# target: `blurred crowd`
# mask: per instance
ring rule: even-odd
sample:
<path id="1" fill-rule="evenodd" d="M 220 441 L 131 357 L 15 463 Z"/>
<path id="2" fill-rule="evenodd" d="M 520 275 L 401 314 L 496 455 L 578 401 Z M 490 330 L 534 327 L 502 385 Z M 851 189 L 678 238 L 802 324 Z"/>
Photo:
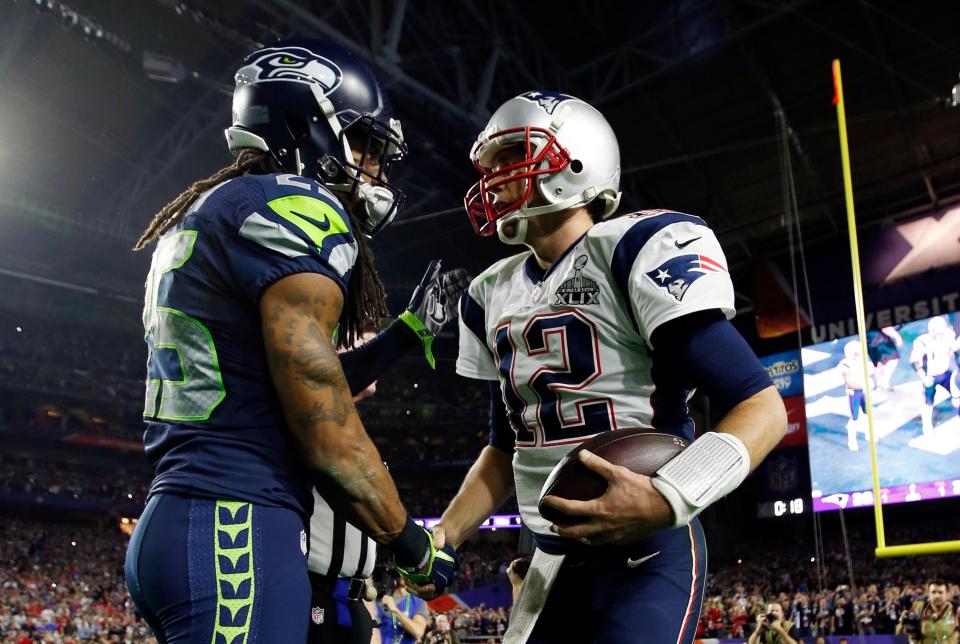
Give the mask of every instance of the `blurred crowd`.
<path id="1" fill-rule="evenodd" d="M 144 471 L 129 472 L 121 468 L 108 468 L 49 461 L 0 454 L 0 494 L 26 494 L 40 496 L 64 496 L 77 500 L 96 500 L 144 503 L 150 481 Z"/>
<path id="2" fill-rule="evenodd" d="M 0 313 L 0 395 L 0 428 L 30 431 L 49 430 L 48 434 L 72 434 L 140 442 L 143 432 L 142 413 L 146 351 L 143 340 L 131 334 L 99 334 L 61 324 L 53 325 L 42 320 L 13 318 Z M 387 371 L 377 383 L 376 394 L 357 404 L 362 417 L 386 461 L 399 467 L 417 467 L 429 464 L 465 466 L 472 462 L 486 440 L 488 401 L 487 388 L 478 382 L 455 376 L 451 360 L 441 360 L 434 371 L 420 355 L 411 354 Z"/>
<path id="3" fill-rule="evenodd" d="M 796 627 L 797 634 L 811 644 L 816 636 L 866 634 L 895 634 L 899 623 L 904 634 L 916 626 L 920 611 L 927 599 L 928 583 L 932 580 L 945 580 L 948 601 L 952 601 L 954 613 L 960 605 L 960 556 L 951 554 L 879 559 L 873 554 L 874 536 L 868 527 L 851 527 L 850 532 L 851 563 L 854 576 L 851 580 L 842 542 L 823 543 L 823 555 L 818 563 L 816 556 L 797 554 L 810 551 L 810 546 L 797 537 L 795 541 L 744 541 L 740 551 L 750 554 L 711 569 L 700 624 L 700 637 L 747 638 L 756 628 L 757 616 L 767 613 L 768 603 L 781 604 L 784 618 Z M 914 527 L 893 525 L 888 527 L 888 539 L 896 543 L 914 543 L 937 539 L 939 526 Z"/>
<path id="4" fill-rule="evenodd" d="M 124 583 L 123 566 L 126 537 L 114 526 L 103 527 L 68 525 L 7 519 L 0 523 L 0 640 L 17 644 L 36 642 L 153 642 L 146 626 L 135 614 Z"/>
<path id="5" fill-rule="evenodd" d="M 884 560 L 869 557 L 866 548 L 854 548 L 855 592 L 851 587 L 840 543 L 824 544 L 831 554 L 820 567 L 796 554 L 800 550 L 781 544 L 750 544 L 751 559 L 718 566 L 711 571 L 700 626 L 700 637 L 747 638 L 756 627 L 757 616 L 766 612 L 769 602 L 780 603 L 784 618 L 795 625 L 797 634 L 809 644 L 819 635 L 852 635 L 862 629 L 867 634 L 893 633 L 901 623 L 904 630 L 916 621 L 926 599 L 928 580 L 946 579 L 948 601 L 960 602 L 956 554 Z M 0 642 L 103 642 L 150 641 L 145 627 L 135 614 L 123 583 L 123 560 L 127 538 L 115 524 L 96 526 L 7 519 L 0 523 Z M 480 585 L 505 582 L 507 566 L 516 555 L 516 541 L 479 539 L 467 542 L 461 549 L 463 566 L 456 590 L 462 591 Z M 460 637 L 485 642 L 488 637 L 498 641 L 509 621 L 509 610 L 482 606 L 455 609 L 445 614 L 453 632 Z"/>

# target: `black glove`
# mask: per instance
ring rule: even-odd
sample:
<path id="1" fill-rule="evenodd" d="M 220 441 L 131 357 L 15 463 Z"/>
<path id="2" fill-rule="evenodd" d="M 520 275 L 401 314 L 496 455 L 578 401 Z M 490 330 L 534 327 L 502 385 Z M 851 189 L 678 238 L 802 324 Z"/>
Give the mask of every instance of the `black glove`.
<path id="1" fill-rule="evenodd" d="M 432 341 L 440 332 L 447 322 L 457 317 L 459 299 L 469 286 L 470 278 L 465 269 L 460 268 L 440 274 L 441 264 L 440 260 L 433 260 L 428 266 L 423 278 L 413 293 L 407 308 L 399 317 L 416 333 L 424 347 L 426 357 L 432 368 L 436 366 L 432 350 Z"/>

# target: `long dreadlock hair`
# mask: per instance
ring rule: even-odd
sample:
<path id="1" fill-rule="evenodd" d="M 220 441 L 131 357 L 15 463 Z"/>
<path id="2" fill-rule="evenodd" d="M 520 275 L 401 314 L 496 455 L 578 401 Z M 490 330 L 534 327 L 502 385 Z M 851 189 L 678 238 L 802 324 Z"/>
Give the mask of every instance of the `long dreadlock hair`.
<path id="1" fill-rule="evenodd" d="M 374 256 L 363 233 L 355 235 L 358 251 L 358 255 L 351 274 L 340 320 L 340 329 L 338 335 L 338 347 L 351 347 L 369 328 L 379 328 L 380 319 L 387 316 L 386 293 L 383 283 L 376 270 Z M 247 148 L 239 151 L 234 162 L 209 176 L 195 182 L 159 210 L 145 229 L 132 249 L 139 252 L 181 221 L 190 208 L 202 194 L 221 183 L 248 173 L 265 174 L 282 171 L 278 164 L 269 152 Z M 351 220 L 355 231 L 360 230 L 352 213 Z"/>

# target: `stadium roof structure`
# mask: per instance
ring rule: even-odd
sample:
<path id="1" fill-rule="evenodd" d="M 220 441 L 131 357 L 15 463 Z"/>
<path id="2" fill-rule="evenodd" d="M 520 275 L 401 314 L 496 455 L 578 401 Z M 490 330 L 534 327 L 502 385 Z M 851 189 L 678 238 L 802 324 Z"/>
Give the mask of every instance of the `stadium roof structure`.
<path id="1" fill-rule="evenodd" d="M 125 3 L 100 0 L 2 0 L 0 43 L 0 274 L 72 280 L 138 300 L 148 257 L 126 252 L 153 212 L 192 181 L 224 165 L 229 159 L 221 131 L 229 123 L 232 74 L 241 57 L 259 44 L 290 34 L 324 36 L 350 46 L 371 62 L 391 92 L 412 151 L 398 178 L 410 194 L 405 213 L 374 245 L 389 287 L 398 292 L 414 284 L 431 256 L 476 270 L 515 250 L 474 236 L 462 209 L 462 196 L 475 177 L 466 155 L 471 141 L 498 102 L 529 89 L 553 89 L 579 96 L 602 109 L 621 138 L 624 208 L 669 208 L 701 215 L 717 230 L 734 271 L 786 250 L 788 243 L 779 141 L 789 140 L 800 221 L 806 243 L 846 234 L 830 61 L 843 60 L 858 215 L 864 227 L 960 201 L 960 110 L 946 106 L 960 69 L 960 4 L 944 0 L 914 3 L 874 0 L 682 0 L 675 2 L 452 0 L 341 1 L 159 0 Z"/>

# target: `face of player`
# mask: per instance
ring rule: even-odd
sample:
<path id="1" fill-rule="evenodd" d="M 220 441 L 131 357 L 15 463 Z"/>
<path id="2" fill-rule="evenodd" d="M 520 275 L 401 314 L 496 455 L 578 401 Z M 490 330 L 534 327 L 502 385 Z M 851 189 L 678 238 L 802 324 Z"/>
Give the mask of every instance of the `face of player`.
<path id="1" fill-rule="evenodd" d="M 525 161 L 525 155 L 521 145 L 508 145 L 498 150 L 491 160 L 490 173 L 497 173 L 507 167 Z M 514 202 L 522 196 L 525 190 L 525 181 L 509 181 L 490 189 L 497 197 L 498 201 Z M 504 176 L 513 176 L 522 170 L 518 168 Z"/>
<path id="2" fill-rule="evenodd" d="M 378 139 L 371 139 L 369 148 L 365 157 L 366 140 L 359 140 L 354 137 L 348 137 L 353 157 L 354 163 L 361 167 L 366 171 L 375 176 L 379 173 L 381 160 L 382 144 Z M 374 185 L 378 183 L 376 180 L 361 174 L 361 180 Z M 382 179 L 389 179 L 385 175 Z"/>
<path id="3" fill-rule="evenodd" d="M 934 607 L 939 608 L 943 606 L 946 601 L 946 586 L 941 584 L 941 585 L 930 584 L 928 591 L 929 600 Z"/>

